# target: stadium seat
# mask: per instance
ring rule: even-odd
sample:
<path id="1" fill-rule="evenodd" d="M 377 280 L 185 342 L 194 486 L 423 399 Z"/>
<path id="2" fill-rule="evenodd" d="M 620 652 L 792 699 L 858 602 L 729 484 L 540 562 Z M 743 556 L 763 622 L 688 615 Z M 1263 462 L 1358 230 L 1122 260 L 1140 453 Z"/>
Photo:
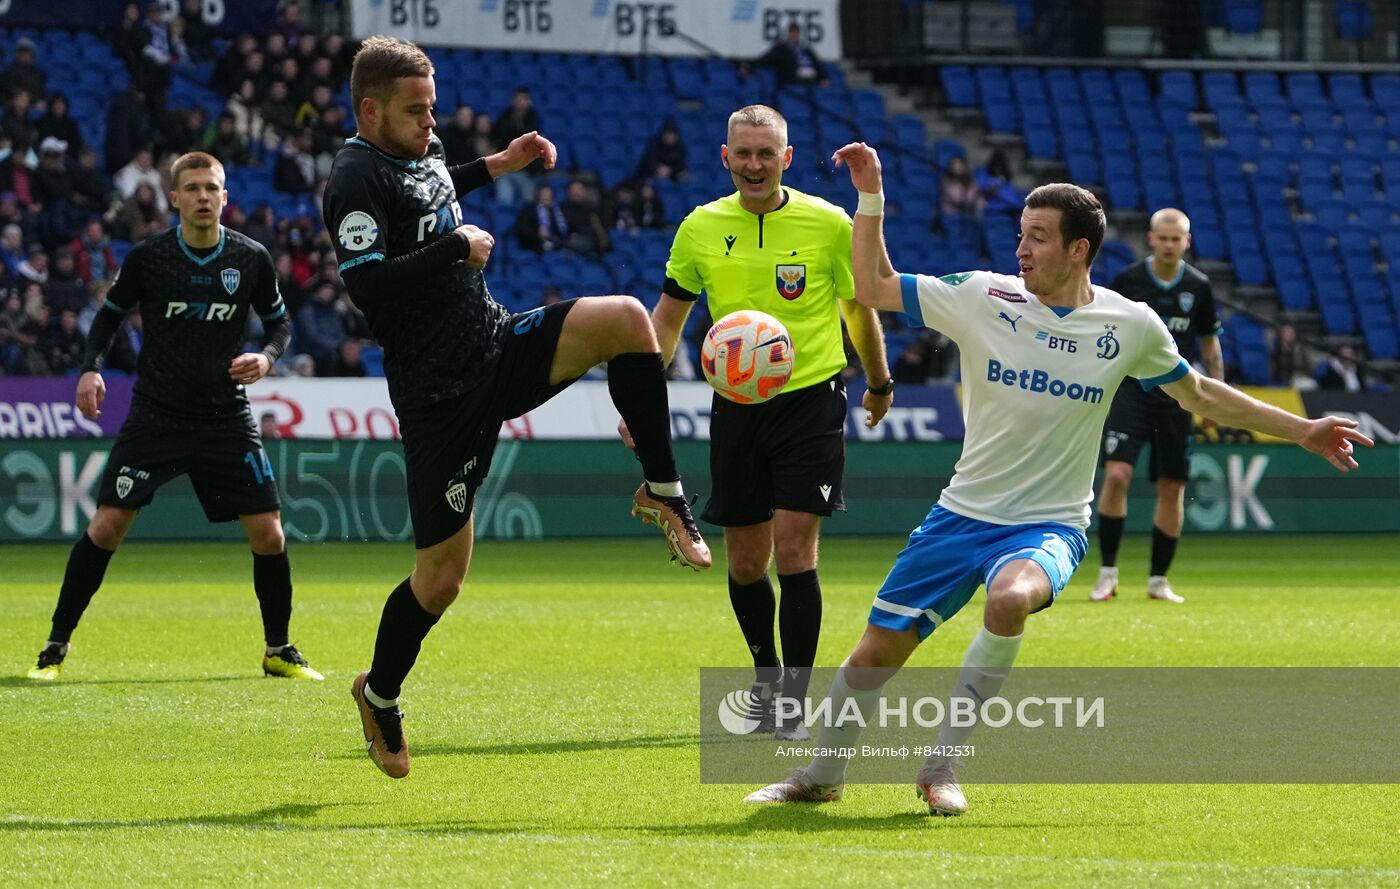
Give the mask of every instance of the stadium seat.
<path id="1" fill-rule="evenodd" d="M 969 67 L 958 65 L 945 65 L 940 68 L 940 75 L 944 93 L 951 107 L 974 108 L 979 105 L 978 84 Z"/>
<path id="2" fill-rule="evenodd" d="M 1301 260 L 1295 255 L 1279 255 L 1270 260 L 1271 276 L 1284 308 L 1293 311 L 1304 311 L 1313 309 L 1313 293 Z"/>
<path id="3" fill-rule="evenodd" d="M 1226 29 L 1233 34 L 1250 35 L 1259 33 L 1262 28 L 1264 19 L 1263 0 L 1224 0 L 1224 17 Z"/>
<path id="4" fill-rule="evenodd" d="M 1199 104 L 1199 97 L 1194 72 L 1178 70 L 1163 71 L 1159 76 L 1158 83 L 1161 97 L 1185 105 L 1188 110 L 1194 110 Z"/>

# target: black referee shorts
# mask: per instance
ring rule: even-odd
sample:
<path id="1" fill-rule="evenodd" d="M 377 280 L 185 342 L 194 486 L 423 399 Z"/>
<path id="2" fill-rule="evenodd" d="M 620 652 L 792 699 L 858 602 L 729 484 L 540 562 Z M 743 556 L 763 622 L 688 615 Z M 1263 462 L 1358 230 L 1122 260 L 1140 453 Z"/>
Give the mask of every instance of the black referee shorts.
<path id="1" fill-rule="evenodd" d="M 398 412 L 405 457 L 409 503 L 416 548 L 427 548 L 448 539 L 464 527 L 471 516 L 475 495 L 488 473 L 502 423 L 540 406 L 571 384 L 573 379 L 551 386 L 548 379 L 564 321 L 575 301 L 571 300 L 510 317 L 500 358 L 471 391 L 425 407 Z"/>
<path id="2" fill-rule="evenodd" d="M 1149 479 L 1154 482 L 1160 479 L 1188 480 L 1193 442 L 1193 416 L 1174 402 L 1162 402 L 1141 391 L 1136 380 L 1127 380 L 1120 388 L 1113 401 L 1105 425 L 1100 457 L 1100 466 L 1112 459 L 1135 465 L 1142 448 L 1150 444 Z"/>
<path id="3" fill-rule="evenodd" d="M 844 383 L 839 374 L 826 381 L 796 391 L 783 393 L 763 404 L 738 405 L 715 394 L 712 402 L 710 460 L 712 491 L 701 518 L 724 527 L 740 527 L 769 521 L 777 508 L 825 516 L 845 509 L 842 489 L 847 401 Z"/>
<path id="4" fill-rule="evenodd" d="M 210 522 L 232 521 L 240 516 L 274 512 L 280 509 L 279 493 L 270 463 L 250 414 L 244 423 L 234 423 L 221 428 L 193 429 L 174 428 L 146 420 L 127 418 L 110 453 L 99 491 L 98 504 L 136 511 L 150 504 L 158 488 L 180 475 L 188 475 L 203 511 Z"/>

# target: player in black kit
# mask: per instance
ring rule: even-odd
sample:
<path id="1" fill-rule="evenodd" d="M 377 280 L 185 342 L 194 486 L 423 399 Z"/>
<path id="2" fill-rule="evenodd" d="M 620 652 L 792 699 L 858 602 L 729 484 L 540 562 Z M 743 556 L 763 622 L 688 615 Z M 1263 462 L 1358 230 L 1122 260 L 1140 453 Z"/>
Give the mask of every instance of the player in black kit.
<path id="1" fill-rule="evenodd" d="M 1172 589 L 1166 578 L 1183 525 L 1185 487 L 1189 474 L 1193 416 L 1160 390 L 1143 391 L 1137 380 L 1126 379 L 1117 392 L 1107 420 L 1101 450 L 1104 478 L 1099 497 L 1099 533 L 1103 562 L 1091 599 L 1106 602 L 1116 596 L 1118 585 L 1117 557 L 1127 511 L 1127 492 L 1138 455 L 1145 443 L 1151 446 L 1149 473 L 1158 488 L 1147 595 L 1154 599 L 1179 603 L 1185 600 Z M 1180 355 L 1191 364 L 1199 360 L 1209 377 L 1223 381 L 1223 360 L 1219 337 L 1220 328 L 1209 278 L 1182 259 L 1190 244 L 1189 219 L 1179 210 L 1165 207 L 1151 216 L 1148 240 L 1153 254 L 1121 271 L 1109 288 L 1154 308 L 1173 335 Z"/>
<path id="2" fill-rule="evenodd" d="M 431 62 L 415 44 L 393 38 L 373 37 L 365 41 L 352 64 L 351 89 L 358 130 L 336 157 L 324 196 L 324 222 L 335 241 L 342 276 L 385 353 L 385 370 L 403 441 L 416 550 L 415 569 L 388 597 L 379 625 L 371 670 L 356 677 L 352 687 L 371 760 L 390 777 L 405 777 L 411 765 L 396 698 L 428 632 L 461 590 L 472 552 L 472 506 L 476 490 L 487 475 L 501 423 L 541 405 L 599 362 L 607 361 L 609 393 L 634 437 L 645 480 L 634 495 L 633 513 L 665 532 L 673 559 L 698 570 L 712 561 L 684 498 L 671 449 L 668 402 L 660 349 L 642 303 L 629 296 L 587 297 L 512 316 L 489 296 L 481 271 L 495 242 L 488 232 L 462 222 L 457 196 L 539 159 L 552 167 L 556 148 L 536 132 L 523 134 L 498 153 L 460 166 L 446 167 L 441 143 L 433 133 L 436 93 Z"/>
<path id="3" fill-rule="evenodd" d="M 126 314 L 139 309 L 145 334 L 131 408 L 106 464 L 94 517 L 70 554 L 48 641 L 28 677 L 41 680 L 56 680 L 69 647 L 71 635 L 101 583 L 110 558 L 160 485 L 187 474 L 210 522 L 240 520 L 252 547 L 254 590 L 261 609 L 266 646 L 262 665 L 267 676 L 322 680 L 289 640 L 292 588 L 276 483 L 251 415 L 244 388 L 266 375 L 289 341 L 291 331 L 270 256 L 260 244 L 219 224 L 227 196 L 223 166 L 211 155 L 193 151 L 173 162 L 171 204 L 179 213 L 179 226 L 143 241 L 131 250 L 91 326 L 76 395 L 77 406 L 87 417 L 97 417 L 106 392 L 100 366 Z M 242 353 L 250 306 L 263 321 L 267 342 L 261 353 Z"/>

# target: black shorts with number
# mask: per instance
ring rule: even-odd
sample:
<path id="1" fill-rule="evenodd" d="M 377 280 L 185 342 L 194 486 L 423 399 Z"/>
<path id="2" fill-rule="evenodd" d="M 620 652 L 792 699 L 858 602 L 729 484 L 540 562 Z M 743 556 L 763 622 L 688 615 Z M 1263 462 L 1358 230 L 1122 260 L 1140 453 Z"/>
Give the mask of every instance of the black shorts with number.
<path id="1" fill-rule="evenodd" d="M 740 527 L 769 521 L 776 508 L 825 516 L 845 509 L 842 488 L 847 401 L 844 383 L 839 374 L 829 380 L 793 392 L 783 393 L 763 404 L 740 405 L 714 395 L 710 427 L 712 492 L 701 518 L 710 523 L 728 527 Z"/>
<path id="2" fill-rule="evenodd" d="M 231 521 L 241 516 L 277 512 L 280 508 L 279 494 L 271 466 L 250 413 L 221 425 L 198 429 L 166 424 L 135 409 L 124 424 L 108 458 L 99 493 L 98 504 L 135 511 L 151 503 L 158 488 L 180 475 L 187 475 L 209 522 Z"/>
<path id="3" fill-rule="evenodd" d="M 565 318 L 573 304 L 571 300 L 510 317 L 499 361 L 485 369 L 485 376 L 471 391 L 427 406 L 399 412 L 400 431 L 405 454 L 408 494 L 416 548 L 423 549 L 445 541 L 463 528 L 471 516 L 475 495 L 488 473 L 502 423 L 538 407 L 571 384 L 573 379 L 551 385 L 548 377 Z"/>
<path id="4" fill-rule="evenodd" d="M 1143 392 L 1137 380 L 1129 379 L 1124 381 L 1113 401 L 1105 426 L 1099 463 L 1115 460 L 1134 465 L 1144 445 L 1150 445 L 1149 479 L 1155 482 L 1159 479 L 1188 480 L 1193 439 L 1193 416 L 1172 400 L 1154 397 L 1152 393 Z"/>

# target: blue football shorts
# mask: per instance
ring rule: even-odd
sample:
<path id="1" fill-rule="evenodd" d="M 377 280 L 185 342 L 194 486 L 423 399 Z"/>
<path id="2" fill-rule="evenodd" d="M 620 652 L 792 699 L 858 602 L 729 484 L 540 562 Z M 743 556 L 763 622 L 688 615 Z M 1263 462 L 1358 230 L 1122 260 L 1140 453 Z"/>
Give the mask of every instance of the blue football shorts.
<path id="1" fill-rule="evenodd" d="M 1050 605 L 1067 584 L 1087 551 L 1086 535 L 1078 527 L 1054 522 L 1000 525 L 968 518 L 935 505 L 921 525 L 910 534 L 908 544 L 898 555 L 871 608 L 869 623 L 901 632 L 916 625 L 921 640 L 963 608 L 980 585 L 990 585 L 1003 566 L 1018 559 L 1029 559 L 1041 567 L 1049 578 L 1052 591 Z"/>

